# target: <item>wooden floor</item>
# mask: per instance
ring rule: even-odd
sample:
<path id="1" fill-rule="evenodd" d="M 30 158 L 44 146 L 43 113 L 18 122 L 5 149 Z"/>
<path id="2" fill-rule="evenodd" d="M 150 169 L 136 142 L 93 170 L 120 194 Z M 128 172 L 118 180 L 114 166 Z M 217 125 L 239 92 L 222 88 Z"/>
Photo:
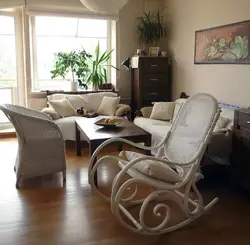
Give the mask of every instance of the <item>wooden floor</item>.
<path id="1" fill-rule="evenodd" d="M 76 157 L 74 151 L 67 151 L 67 183 L 63 187 L 60 175 L 47 176 L 22 182 L 20 191 L 15 188 L 15 176 L 13 168 L 17 146 L 16 139 L 1 139 L 0 144 L 0 245 L 28 245 L 32 244 L 41 245 L 131 245 L 135 244 L 140 245 L 162 244 L 173 245 L 250 245 L 250 198 L 230 193 L 221 190 L 203 191 L 206 201 L 217 195 L 220 199 L 219 203 L 205 215 L 189 226 L 173 233 L 157 237 L 153 236 L 147 237 L 134 234 L 120 226 L 112 216 L 109 205 L 104 202 L 99 196 L 92 192 L 87 180 L 88 158 L 88 150 L 83 150 L 83 157 Z M 100 178 L 100 185 L 105 185 L 109 181 L 108 168 L 104 168 Z M 115 150 L 109 149 L 109 153 L 116 154 Z"/>

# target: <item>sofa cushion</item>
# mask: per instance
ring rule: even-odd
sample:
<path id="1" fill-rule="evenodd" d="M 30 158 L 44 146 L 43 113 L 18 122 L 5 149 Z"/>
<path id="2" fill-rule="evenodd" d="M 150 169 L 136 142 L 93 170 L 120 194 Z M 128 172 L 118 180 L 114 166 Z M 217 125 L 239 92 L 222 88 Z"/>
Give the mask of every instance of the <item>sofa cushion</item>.
<path id="1" fill-rule="evenodd" d="M 138 171 L 144 174 L 153 178 L 167 182 L 173 182 L 175 183 L 181 181 L 181 176 L 175 171 L 170 167 L 168 165 L 159 163 L 155 160 L 145 160 L 137 163 L 134 166 Z M 125 151 L 125 155 L 128 160 L 131 161 L 136 158 L 145 156 L 145 155 L 135 152 L 129 151 Z"/>
<path id="2" fill-rule="evenodd" d="M 104 96 L 101 103 L 99 108 L 97 112 L 98 114 L 103 115 L 114 116 L 117 108 L 120 101 L 120 97 L 110 97 Z"/>
<path id="3" fill-rule="evenodd" d="M 72 116 L 70 117 L 61 118 L 59 119 L 54 121 L 59 127 L 61 130 L 65 141 L 66 140 L 70 140 L 75 141 L 76 139 L 75 121 L 76 120 L 82 118 L 79 116 Z"/>
<path id="4" fill-rule="evenodd" d="M 177 99 L 175 102 L 175 106 L 173 114 L 171 121 L 172 122 L 174 122 L 178 114 L 180 109 L 182 106 L 186 101 L 186 99 L 185 99 L 179 98 L 181 99 Z"/>
<path id="5" fill-rule="evenodd" d="M 96 112 L 97 112 L 99 108 L 101 103 L 104 96 L 109 97 L 117 97 L 117 94 L 112 92 L 103 92 L 99 93 L 92 93 L 84 95 L 84 99 L 85 99 L 87 103 L 86 107 L 87 107 L 86 109 Z"/>
<path id="6" fill-rule="evenodd" d="M 66 97 L 74 108 L 76 110 L 81 108 L 81 107 L 85 108 L 87 106 L 87 102 L 86 101 L 83 97 L 84 96 L 78 95 L 67 95 L 67 97 Z"/>
<path id="7" fill-rule="evenodd" d="M 173 102 L 155 102 L 153 106 L 153 108 L 150 117 L 152 119 L 164 120 L 165 121 L 172 119 L 173 113 L 175 107 L 175 103 Z"/>
<path id="8" fill-rule="evenodd" d="M 65 98 L 61 100 L 50 100 L 49 102 L 56 112 L 62 117 L 67 117 L 76 115 L 76 112 L 74 108 L 70 103 L 68 100 L 68 99 Z"/>

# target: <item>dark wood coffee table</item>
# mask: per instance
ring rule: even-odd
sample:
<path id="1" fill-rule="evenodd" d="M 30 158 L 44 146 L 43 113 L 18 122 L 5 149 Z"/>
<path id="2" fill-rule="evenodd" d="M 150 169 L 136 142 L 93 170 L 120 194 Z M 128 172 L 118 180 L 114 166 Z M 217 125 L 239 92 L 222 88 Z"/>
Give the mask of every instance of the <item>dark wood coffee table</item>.
<path id="1" fill-rule="evenodd" d="M 151 146 L 151 135 L 128 120 L 124 119 L 122 121 L 117 127 L 113 128 L 106 128 L 95 125 L 94 123 L 105 116 L 101 116 L 94 118 L 84 118 L 76 120 L 76 150 L 77 156 L 81 156 L 81 134 L 88 143 L 89 147 L 90 158 L 98 146 L 107 140 L 113 138 L 122 138 L 127 139 L 136 143 L 144 142 L 146 146 Z M 97 175 L 95 180 L 97 183 Z M 109 117 L 104 117 L 107 118 Z"/>

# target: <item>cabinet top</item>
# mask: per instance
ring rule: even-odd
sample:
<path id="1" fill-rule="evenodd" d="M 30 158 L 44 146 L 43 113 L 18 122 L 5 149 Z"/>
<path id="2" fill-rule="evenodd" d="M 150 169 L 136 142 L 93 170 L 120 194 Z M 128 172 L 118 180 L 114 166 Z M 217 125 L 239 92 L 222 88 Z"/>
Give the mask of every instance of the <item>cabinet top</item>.
<path id="1" fill-rule="evenodd" d="M 240 112 L 238 113 L 242 113 L 250 115 L 250 108 L 248 109 L 241 109 L 237 110 Z"/>

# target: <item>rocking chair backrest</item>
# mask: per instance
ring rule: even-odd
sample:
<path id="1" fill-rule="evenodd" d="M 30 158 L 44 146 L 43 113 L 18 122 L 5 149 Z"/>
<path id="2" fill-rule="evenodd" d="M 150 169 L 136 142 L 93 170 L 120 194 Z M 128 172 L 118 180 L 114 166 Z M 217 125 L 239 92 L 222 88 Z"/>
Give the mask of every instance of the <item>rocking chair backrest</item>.
<path id="1" fill-rule="evenodd" d="M 206 141 L 208 134 L 212 132 L 213 127 L 218 119 L 220 112 L 217 101 L 212 95 L 200 93 L 193 96 L 189 97 L 182 107 L 173 125 L 168 139 L 164 147 L 164 151 L 165 157 L 174 162 L 183 163 L 190 162 L 196 155 L 198 150 Z"/>

